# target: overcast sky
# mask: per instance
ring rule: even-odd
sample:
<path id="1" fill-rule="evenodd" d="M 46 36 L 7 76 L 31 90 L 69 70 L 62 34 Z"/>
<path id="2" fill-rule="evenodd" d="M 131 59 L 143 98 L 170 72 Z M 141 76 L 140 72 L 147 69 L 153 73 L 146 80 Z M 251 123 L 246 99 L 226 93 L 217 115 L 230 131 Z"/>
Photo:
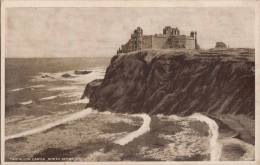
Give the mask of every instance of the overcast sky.
<path id="1" fill-rule="evenodd" d="M 7 57 L 74 57 L 113 56 L 120 45 L 125 43 L 129 38 L 133 30 L 138 26 L 142 27 L 145 34 L 149 34 L 162 33 L 163 27 L 168 25 L 179 28 L 182 34 L 188 34 L 192 30 L 198 31 L 198 42 L 202 48 L 210 48 L 214 47 L 216 41 L 222 41 L 226 43 L 231 47 L 254 47 L 254 8 L 240 8 L 236 7 L 234 8 L 11 8 L 7 9 L 6 39 Z"/>

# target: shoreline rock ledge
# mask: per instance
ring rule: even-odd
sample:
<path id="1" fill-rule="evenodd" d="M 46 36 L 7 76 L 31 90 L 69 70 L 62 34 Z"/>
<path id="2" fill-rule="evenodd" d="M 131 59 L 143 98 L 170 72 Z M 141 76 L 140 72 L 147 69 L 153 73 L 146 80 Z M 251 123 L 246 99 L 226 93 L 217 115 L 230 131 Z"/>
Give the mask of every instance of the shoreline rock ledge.
<path id="1" fill-rule="evenodd" d="M 88 96 L 90 100 L 88 106 L 95 108 L 101 111 L 109 110 L 114 112 L 131 113 L 166 114 L 164 115 L 176 114 L 185 116 L 197 112 L 210 115 L 216 115 L 229 114 L 238 115 L 242 114 L 254 120 L 255 114 L 255 96 L 254 49 L 237 48 L 203 50 L 185 50 L 181 49 L 177 50 L 144 50 L 119 54 L 112 57 L 111 62 L 106 71 L 106 74 L 103 80 L 96 80 L 88 84 L 83 96 Z"/>

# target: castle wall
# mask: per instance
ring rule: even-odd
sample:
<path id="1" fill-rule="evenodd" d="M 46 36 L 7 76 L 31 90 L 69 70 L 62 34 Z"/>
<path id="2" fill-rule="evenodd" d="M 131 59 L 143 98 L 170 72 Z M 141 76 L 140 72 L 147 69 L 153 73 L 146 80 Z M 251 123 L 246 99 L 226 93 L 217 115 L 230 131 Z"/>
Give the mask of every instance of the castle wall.
<path id="1" fill-rule="evenodd" d="M 193 31 L 191 32 L 190 36 L 182 35 L 180 35 L 180 32 L 178 28 L 173 28 L 169 26 L 166 26 L 163 30 L 163 34 L 147 35 L 143 35 L 143 30 L 139 27 L 133 31 L 135 32 L 131 34 L 131 37 L 127 43 L 121 46 L 117 52 L 118 53 L 125 53 L 138 50 L 145 49 L 157 49 L 178 48 L 195 49 L 197 48 L 196 37 L 197 33 Z"/>
<path id="2" fill-rule="evenodd" d="M 195 43 L 195 39 L 191 38 L 186 38 L 185 43 L 185 48 L 188 49 L 195 49 L 196 47 Z"/>
<path id="3" fill-rule="evenodd" d="M 185 48 L 185 44 L 186 36 L 184 35 L 181 35 L 177 36 L 172 36 L 171 39 L 171 48 Z"/>
<path id="4" fill-rule="evenodd" d="M 168 37 L 162 36 L 153 36 L 152 39 L 152 48 L 157 49 L 167 48 L 166 44 L 167 38 Z"/>
<path id="5" fill-rule="evenodd" d="M 122 51 L 126 53 L 127 52 L 133 51 L 133 41 L 131 39 L 122 47 Z"/>
<path id="6" fill-rule="evenodd" d="M 142 47 L 143 49 L 147 49 L 152 48 L 152 35 L 148 35 L 150 36 L 143 36 L 143 43 Z"/>

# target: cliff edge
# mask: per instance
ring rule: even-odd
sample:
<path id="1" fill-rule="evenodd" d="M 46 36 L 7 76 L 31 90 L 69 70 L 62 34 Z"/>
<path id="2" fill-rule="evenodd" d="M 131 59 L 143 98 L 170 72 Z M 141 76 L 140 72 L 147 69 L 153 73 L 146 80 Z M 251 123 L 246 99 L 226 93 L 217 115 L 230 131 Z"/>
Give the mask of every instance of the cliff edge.
<path id="1" fill-rule="evenodd" d="M 102 111 L 108 110 L 116 112 L 122 112 L 133 113 L 144 112 L 150 114 L 163 114 L 168 115 L 172 114 L 185 115 L 189 115 L 195 112 L 212 115 L 232 114 L 237 115 L 242 114 L 254 120 L 255 112 L 255 92 L 254 53 L 254 49 L 247 49 L 241 48 L 239 49 L 231 49 L 189 50 L 144 50 L 115 55 L 106 71 L 104 79 L 94 84 L 93 88 L 88 84 L 84 94 L 90 98 L 89 106 L 96 108 Z"/>

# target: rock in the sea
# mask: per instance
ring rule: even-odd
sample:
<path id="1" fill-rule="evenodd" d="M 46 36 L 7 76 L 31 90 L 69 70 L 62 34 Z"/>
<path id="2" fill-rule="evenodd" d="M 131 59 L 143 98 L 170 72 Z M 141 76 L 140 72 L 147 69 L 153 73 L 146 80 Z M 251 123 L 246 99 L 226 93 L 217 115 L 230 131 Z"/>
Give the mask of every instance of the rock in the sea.
<path id="1" fill-rule="evenodd" d="M 82 99 L 86 97 L 90 97 L 96 90 L 101 84 L 103 80 L 104 79 L 97 79 L 95 80 L 91 81 L 93 82 L 88 83 L 86 87 L 85 88 L 84 92 L 81 98 Z"/>
<path id="2" fill-rule="evenodd" d="M 74 70 L 74 74 L 78 75 L 87 74 L 91 73 L 91 71 L 80 70 L 76 70 L 75 72 Z"/>
<path id="3" fill-rule="evenodd" d="M 227 45 L 223 42 L 216 42 L 216 44 L 215 48 L 227 48 Z"/>
<path id="4" fill-rule="evenodd" d="M 69 74 L 67 73 L 66 73 L 62 75 L 62 77 L 67 78 L 73 77 Z"/>
<path id="5" fill-rule="evenodd" d="M 50 76 L 46 74 L 47 75 L 43 75 L 40 77 L 45 78 L 54 78 Z"/>
<path id="6" fill-rule="evenodd" d="M 89 105 L 101 110 L 105 110 L 109 109 L 113 111 L 119 112 L 138 113 L 142 112 L 152 114 L 167 114 L 189 115 L 195 112 L 207 114 L 243 114 L 251 118 L 255 117 L 255 94 L 254 53 L 254 49 L 227 49 L 223 50 L 213 49 L 211 50 L 144 50 L 115 56 L 111 59 L 111 63 L 107 69 L 105 77 L 103 81 L 99 80 L 95 85 L 87 85 L 85 93 L 90 97 L 90 101 Z"/>

